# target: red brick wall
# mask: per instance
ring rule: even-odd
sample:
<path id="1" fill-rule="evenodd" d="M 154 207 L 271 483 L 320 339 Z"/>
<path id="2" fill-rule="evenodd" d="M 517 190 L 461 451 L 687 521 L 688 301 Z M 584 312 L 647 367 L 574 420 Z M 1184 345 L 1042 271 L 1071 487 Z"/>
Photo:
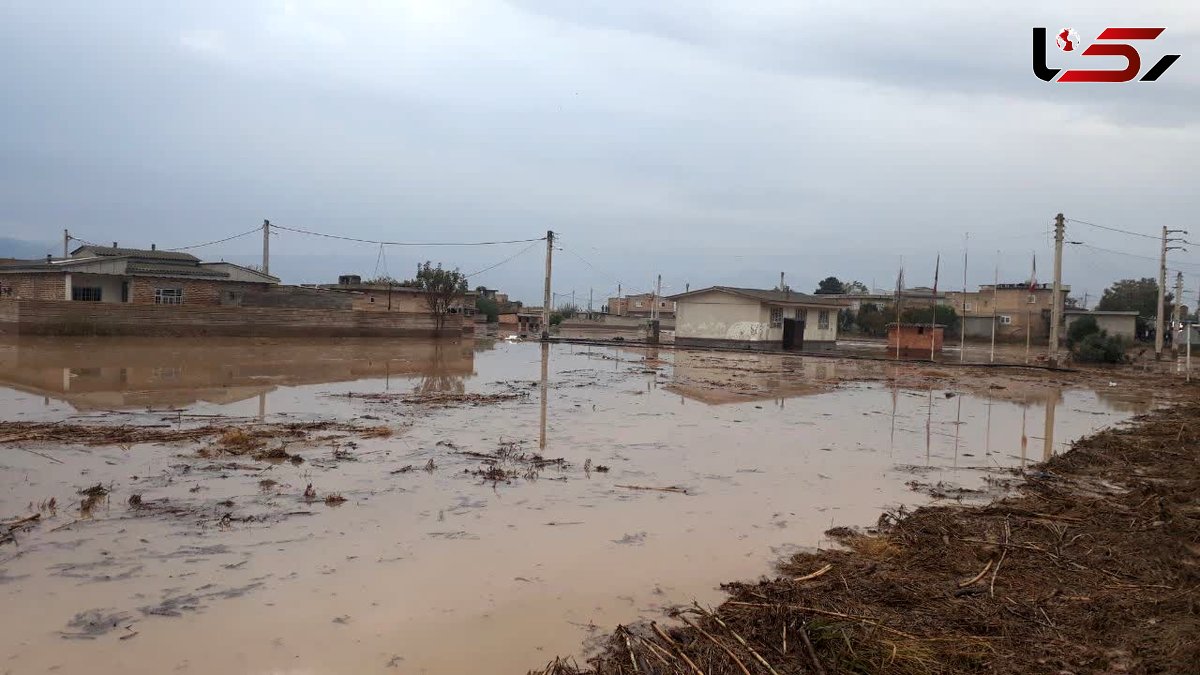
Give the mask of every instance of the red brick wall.
<path id="1" fill-rule="evenodd" d="M 0 334 L 33 335 L 83 335 L 325 337 L 423 337 L 436 335 L 433 318 L 427 313 L 367 312 L 351 310 L 190 306 L 23 300 L 2 300 L 0 304 Z M 464 328 L 463 315 L 448 315 L 442 334 L 448 336 L 460 334 Z"/>
<path id="2" fill-rule="evenodd" d="M 14 274 L 0 275 L 0 285 L 7 289 L 12 288 L 11 294 L 6 293 L 3 297 L 9 297 L 25 299 L 54 300 L 65 300 L 65 279 L 63 274 L 59 273 L 35 274 Z"/>
<path id="3" fill-rule="evenodd" d="M 899 329 L 900 351 L 925 352 L 930 352 L 931 346 L 930 326 L 904 326 Z M 932 343 L 932 347 L 935 352 L 940 352 L 943 346 L 944 328 L 935 326 Z M 896 326 L 890 326 L 888 330 L 888 348 L 895 351 L 897 338 Z"/>

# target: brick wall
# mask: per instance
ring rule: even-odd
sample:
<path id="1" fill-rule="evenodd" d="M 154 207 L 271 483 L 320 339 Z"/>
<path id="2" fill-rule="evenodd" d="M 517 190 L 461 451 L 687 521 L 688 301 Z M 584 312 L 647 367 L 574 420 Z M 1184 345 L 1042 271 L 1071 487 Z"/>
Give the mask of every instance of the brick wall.
<path id="1" fill-rule="evenodd" d="M 0 285 L 7 289 L 12 289 L 11 293 L 5 293 L 4 297 L 10 297 L 24 299 L 53 300 L 61 300 L 65 298 L 65 280 L 63 274 L 38 274 L 12 274 L 0 275 Z"/>
<path id="2" fill-rule="evenodd" d="M 410 314 L 395 312 L 363 312 L 351 310 L 228 307 L 215 306 L 90 303 L 64 301 L 0 300 L 0 333 L 23 335 L 136 335 L 140 336 L 371 337 L 427 337 L 436 335 L 434 319 L 426 313 Z M 447 316 L 442 335 L 460 335 L 464 328 L 462 315 Z"/>
<path id="3" fill-rule="evenodd" d="M 284 307 L 318 309 L 351 309 L 352 297 L 345 293 L 292 286 L 272 286 L 261 288 L 252 288 L 244 290 L 241 307 Z"/>

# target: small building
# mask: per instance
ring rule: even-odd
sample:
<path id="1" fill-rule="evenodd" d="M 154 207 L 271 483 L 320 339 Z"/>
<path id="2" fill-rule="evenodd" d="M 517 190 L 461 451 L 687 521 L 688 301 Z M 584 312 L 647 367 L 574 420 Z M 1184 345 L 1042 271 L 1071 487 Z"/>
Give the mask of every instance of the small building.
<path id="1" fill-rule="evenodd" d="M 1135 341 L 1138 311 L 1095 310 L 1077 309 L 1066 309 L 1063 314 L 1066 329 L 1063 334 L 1064 339 L 1074 323 L 1085 316 L 1090 316 L 1094 318 L 1099 328 L 1111 336 L 1120 337 L 1130 342 Z"/>
<path id="2" fill-rule="evenodd" d="M 643 293 L 609 298 L 607 304 L 607 312 L 612 315 L 642 318 L 649 318 L 655 315 L 657 309 L 657 318 L 674 318 L 676 314 L 676 303 L 669 298 L 649 293 Z"/>
<path id="3" fill-rule="evenodd" d="M 339 276 L 338 284 L 326 284 L 316 285 L 318 289 L 346 293 L 351 297 L 353 309 L 364 311 L 423 313 L 430 313 L 426 292 L 420 289 L 402 285 L 398 282 L 362 281 L 360 275 L 346 274 Z M 469 291 L 452 302 L 448 313 L 472 317 L 476 313 L 475 304 L 478 293 L 474 291 Z"/>
<path id="4" fill-rule="evenodd" d="M 849 305 L 845 300 L 829 296 L 803 294 L 789 291 L 714 286 L 668 297 L 676 306 L 675 341 L 678 345 L 736 346 L 770 350 L 793 350 L 831 348 L 836 344 L 839 311 Z"/>
<path id="5" fill-rule="evenodd" d="M 542 327 L 542 315 L 539 313 L 525 312 L 510 312 L 499 314 L 498 318 L 499 328 L 506 331 L 522 334 L 540 334 Z"/>
<path id="6" fill-rule="evenodd" d="M 121 248 L 114 243 L 112 247 L 86 245 L 73 250 L 69 258 L 59 259 L 12 261 L 0 264 L 0 297 L 34 300 L 61 300 L 85 302 L 172 305 L 238 306 L 247 292 L 261 291 L 279 284 L 278 278 L 250 268 L 226 262 L 202 262 L 191 254 L 173 251 Z"/>
<path id="7" fill-rule="evenodd" d="M 940 324 L 890 323 L 887 328 L 888 349 L 893 352 L 898 348 L 901 353 L 917 354 L 934 352 L 939 354 L 942 350 L 944 341 L 944 326 Z"/>

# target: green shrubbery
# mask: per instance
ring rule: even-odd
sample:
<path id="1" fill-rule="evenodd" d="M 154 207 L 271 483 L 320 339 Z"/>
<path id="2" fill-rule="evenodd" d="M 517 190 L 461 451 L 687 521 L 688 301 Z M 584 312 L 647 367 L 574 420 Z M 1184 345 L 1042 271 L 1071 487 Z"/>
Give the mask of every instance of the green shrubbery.
<path id="1" fill-rule="evenodd" d="M 1108 336 L 1106 332 L 1100 329 L 1095 318 L 1090 316 L 1083 316 L 1073 322 L 1068 330 L 1067 341 L 1075 361 L 1089 363 L 1123 363 L 1126 359 L 1126 342 L 1117 336 Z"/>

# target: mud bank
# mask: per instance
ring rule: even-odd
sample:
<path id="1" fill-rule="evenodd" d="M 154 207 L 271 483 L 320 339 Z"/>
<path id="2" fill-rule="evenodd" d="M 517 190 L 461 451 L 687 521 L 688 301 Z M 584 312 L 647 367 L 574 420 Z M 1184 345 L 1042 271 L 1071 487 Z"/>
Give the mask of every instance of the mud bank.
<path id="1" fill-rule="evenodd" d="M 775 579 L 726 584 L 727 599 L 713 611 L 697 605 L 673 612 L 681 624 L 668 628 L 653 624 L 617 628 L 587 668 L 557 660 L 536 674 L 682 673 L 1035 673 L 1193 673 L 1200 660 L 1200 564 L 1200 434 L 1193 425 L 1200 416 L 1200 394 L 1192 387 L 1188 401 L 1136 418 L 1133 426 L 1101 432 L 1076 442 L 1071 450 L 1029 470 L 1018 494 L 981 507 L 935 506 L 885 513 L 868 533 L 838 527 L 828 532 L 844 545 L 843 549 L 798 553 L 781 565 Z"/>

